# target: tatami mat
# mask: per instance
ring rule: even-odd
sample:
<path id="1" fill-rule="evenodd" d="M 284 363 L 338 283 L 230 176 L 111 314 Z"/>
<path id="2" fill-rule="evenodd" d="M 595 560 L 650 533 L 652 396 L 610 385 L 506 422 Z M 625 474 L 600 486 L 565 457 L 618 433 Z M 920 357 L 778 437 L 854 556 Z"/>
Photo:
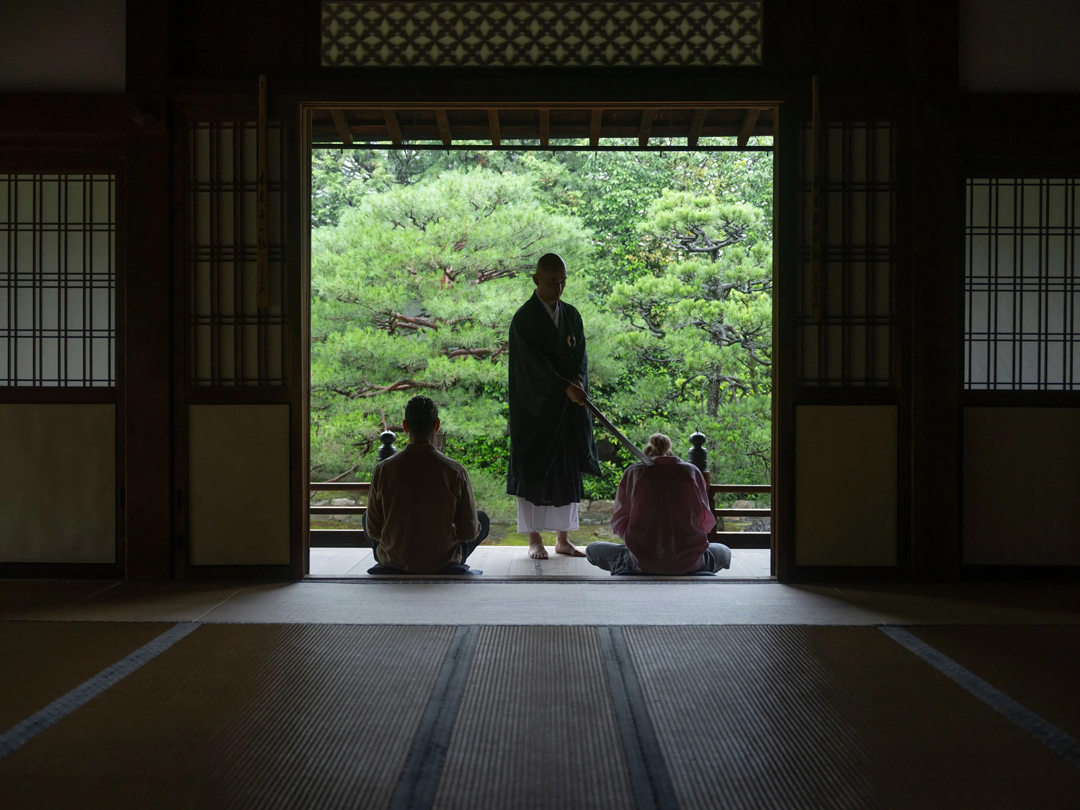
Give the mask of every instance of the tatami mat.
<path id="1" fill-rule="evenodd" d="M 1080 682 L 1080 626 L 997 626 L 957 627 L 910 627 L 910 631 L 939 651 L 1072 736 L 1080 738 L 1080 697 L 1077 693 Z"/>
<path id="2" fill-rule="evenodd" d="M 22 721 L 107 667 L 112 665 L 166 630 L 170 625 L 151 623 L 136 623 L 0 622 L 0 733 Z"/>
<path id="3" fill-rule="evenodd" d="M 628 808 L 635 806 L 595 628 L 553 627 L 485 627 L 481 633 L 434 805 L 443 810 L 538 810 L 544 808 Z"/>
<path id="4" fill-rule="evenodd" d="M 91 598 L 117 586 L 115 581 L 9 580 L 0 580 L 0 619 L 44 619 L 55 618 L 59 609 L 75 607 Z"/>
<path id="5" fill-rule="evenodd" d="M 118 583 L 0 582 L 2 618 L 14 620 L 41 619 L 67 621 L 182 621 L 263 623 L 617 625 L 658 624 L 1080 624 L 1080 586 L 1072 584 L 1056 586 L 995 584 L 856 586 L 792 586 L 771 581 L 729 582 L 693 578 L 676 582 L 608 578 L 590 581 L 496 582 L 466 576 L 455 581 L 399 580 L 308 581 L 270 584 L 182 583 Z"/>
<path id="6" fill-rule="evenodd" d="M 380 624 L 499 624 L 516 625 L 758 623 L 867 624 L 875 621 L 870 614 L 856 607 L 832 589 L 806 588 L 764 583 L 718 583 L 699 585 L 688 582 L 647 582 L 627 584 L 560 582 L 491 583 L 394 581 L 390 582 L 322 583 L 310 582 L 251 586 L 202 617 L 203 622 L 354 622 Z"/>
<path id="7" fill-rule="evenodd" d="M 1080 769 L 875 627 L 751 626 L 392 626 L 301 624 L 204 624 L 0 760 L 0 806 L 66 808 L 387 808 L 404 797 L 400 807 L 534 810 L 656 808 L 894 808 L 901 810 L 1077 807 Z M 917 628 L 919 637 L 1050 721 L 1075 734 L 1074 684 L 1079 637 L 1074 627 Z M 31 623 L 0 622 L 3 657 L 0 684 L 7 714 L 27 714 L 162 632 L 162 625 Z"/>
<path id="8" fill-rule="evenodd" d="M 1080 587 L 1075 583 L 1033 582 L 1020 583 L 986 582 L 936 583 L 930 584 L 908 583 L 857 585 L 838 585 L 836 592 L 874 617 L 876 622 L 888 624 L 1080 624 Z"/>
<path id="9" fill-rule="evenodd" d="M 752 627 L 643 627 L 624 630 L 663 753 L 682 808 L 910 808 L 914 810 L 975 808 L 1075 808 L 1080 794 L 1080 773 L 1012 724 L 874 628 Z"/>
<path id="10" fill-rule="evenodd" d="M 378 808 L 387 806 L 454 629 L 444 627 L 271 626 L 203 626 L 134 673 L 0 761 L 0 806 L 65 808 L 354 807 Z"/>

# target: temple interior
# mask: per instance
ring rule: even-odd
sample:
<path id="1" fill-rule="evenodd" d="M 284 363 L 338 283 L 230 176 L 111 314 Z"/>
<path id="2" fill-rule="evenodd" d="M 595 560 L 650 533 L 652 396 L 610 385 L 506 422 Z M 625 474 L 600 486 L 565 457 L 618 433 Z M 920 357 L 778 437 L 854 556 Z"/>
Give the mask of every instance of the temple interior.
<path id="1" fill-rule="evenodd" d="M 1049 0 L 765 0 L 666 2 L 7 0 L 0 9 L 0 804 L 6 808 L 278 807 L 331 808 L 1074 808 L 1080 805 L 1080 279 L 1080 6 Z M 315 150 L 425 150 L 445 154 L 483 150 L 771 154 L 771 439 L 767 483 L 707 478 L 712 509 L 732 563 L 714 576 L 610 575 L 581 557 L 532 558 L 526 545 L 478 545 L 470 573 L 380 575 L 360 521 L 372 481 L 312 477 L 312 156 Z"/>

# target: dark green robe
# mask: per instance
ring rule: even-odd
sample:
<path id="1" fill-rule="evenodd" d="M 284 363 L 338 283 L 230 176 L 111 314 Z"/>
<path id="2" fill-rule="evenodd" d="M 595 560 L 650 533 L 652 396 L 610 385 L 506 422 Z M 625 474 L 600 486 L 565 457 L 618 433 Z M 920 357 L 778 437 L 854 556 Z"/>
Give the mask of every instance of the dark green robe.
<path id="1" fill-rule="evenodd" d="M 567 397 L 566 388 L 575 379 L 580 379 L 588 391 L 587 352 L 581 316 L 573 306 L 560 301 L 560 319 L 558 328 L 536 293 L 516 312 L 511 324 L 509 338 L 509 407 L 510 457 L 507 492 L 539 506 L 563 506 L 584 499 L 582 473 L 600 475 L 600 469 L 593 434 L 591 413 Z"/>

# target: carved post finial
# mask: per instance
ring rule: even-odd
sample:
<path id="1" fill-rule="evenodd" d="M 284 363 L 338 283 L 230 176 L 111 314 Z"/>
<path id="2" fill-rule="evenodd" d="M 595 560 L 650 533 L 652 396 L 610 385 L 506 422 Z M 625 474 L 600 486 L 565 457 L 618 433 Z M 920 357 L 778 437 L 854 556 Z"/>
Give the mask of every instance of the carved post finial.
<path id="1" fill-rule="evenodd" d="M 393 443 L 396 439 L 396 434 L 388 430 L 381 433 L 379 437 L 382 444 L 377 453 L 378 461 L 383 461 L 394 455 L 397 451 Z"/>
<path id="2" fill-rule="evenodd" d="M 708 468 L 707 449 L 705 448 L 706 436 L 699 431 L 697 431 L 690 436 L 689 440 L 692 446 L 688 454 L 688 461 L 693 464 L 704 474 L 708 474 Z"/>

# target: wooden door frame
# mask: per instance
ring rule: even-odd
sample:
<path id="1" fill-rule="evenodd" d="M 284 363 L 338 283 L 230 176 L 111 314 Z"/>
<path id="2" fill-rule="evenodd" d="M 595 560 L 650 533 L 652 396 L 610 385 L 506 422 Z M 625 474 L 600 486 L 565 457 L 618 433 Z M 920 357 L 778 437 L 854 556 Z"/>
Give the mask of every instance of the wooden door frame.
<path id="1" fill-rule="evenodd" d="M 546 102 L 503 102 L 449 101 L 440 98 L 433 100 L 351 102 L 335 101 L 308 101 L 298 103 L 298 128 L 300 133 L 301 211 L 303 233 L 301 237 L 301 303 L 298 321 L 302 321 L 300 387 L 306 394 L 310 389 L 311 230 L 310 219 L 311 187 L 311 114 L 316 109 L 416 109 L 473 110 L 489 108 L 533 110 L 537 109 L 582 110 L 587 109 L 672 110 L 768 108 L 773 114 L 773 290 L 773 364 L 771 437 L 772 467 L 772 536 L 770 553 L 772 574 L 782 580 L 790 576 L 790 564 L 785 561 L 794 557 L 791 514 L 793 510 L 777 510 L 780 503 L 794 503 L 794 491 L 785 491 L 793 484 L 794 410 L 790 409 L 790 424 L 781 429 L 779 392 L 783 384 L 776 369 L 781 366 L 777 349 L 781 313 L 787 311 L 781 303 L 781 294 L 788 295 L 796 288 L 793 281 L 798 265 L 781 261 L 781 196 L 786 188 L 780 181 L 781 126 L 784 101 L 690 101 Z M 310 395 L 302 400 L 303 448 L 299 466 L 305 477 L 303 496 L 297 499 L 302 515 L 301 539 L 299 544 L 304 576 L 308 573 L 310 557 L 308 498 L 306 476 L 310 466 Z M 797 195 L 796 162 L 791 162 L 792 184 Z M 798 147 L 794 137 L 785 137 L 789 151 Z M 785 212 L 798 204 L 794 196 L 783 205 Z M 781 485 L 780 469 L 793 468 Z M 791 250 L 794 257 L 794 229 L 789 227 L 782 232 L 791 232 Z M 547 151 L 542 147 L 522 147 L 521 151 Z M 786 266 L 792 283 L 780 270 Z M 792 375 L 787 382 L 793 390 L 794 379 Z M 789 446 L 792 452 L 785 454 L 782 449 Z M 789 391 L 785 402 L 792 401 Z M 784 516 L 778 520 L 778 511 Z"/>

